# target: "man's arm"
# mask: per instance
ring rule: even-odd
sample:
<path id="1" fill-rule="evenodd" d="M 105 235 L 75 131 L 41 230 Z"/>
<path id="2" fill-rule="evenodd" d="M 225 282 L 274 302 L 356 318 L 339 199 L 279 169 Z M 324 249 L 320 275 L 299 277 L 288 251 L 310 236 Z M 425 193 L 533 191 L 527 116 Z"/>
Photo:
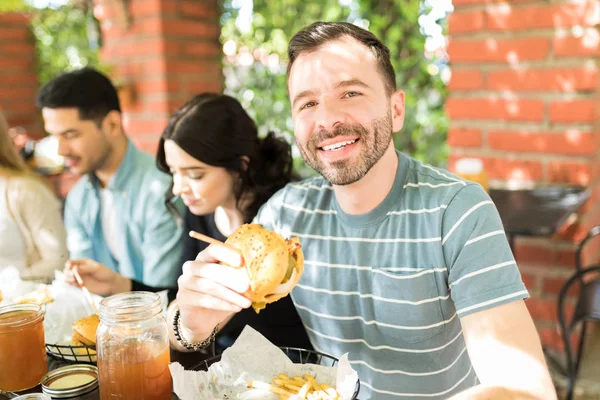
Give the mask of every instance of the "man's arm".
<path id="1" fill-rule="evenodd" d="M 93 247 L 91 238 L 88 233 L 84 228 L 79 216 L 81 215 L 81 204 L 76 204 L 72 194 L 69 194 L 66 200 L 64 212 L 64 222 L 67 235 L 67 247 L 69 251 L 71 259 L 84 259 L 82 258 L 94 259 Z"/>
<path id="2" fill-rule="evenodd" d="M 451 398 L 452 400 L 467 399 L 532 399 L 549 400 L 556 399 L 556 394 L 547 368 L 537 332 L 523 300 L 519 300 L 481 311 L 460 318 L 468 353 L 481 385 L 461 393 Z"/>
<path id="3" fill-rule="evenodd" d="M 444 213 L 441 232 L 443 252 L 448 271 L 448 284 L 451 296 L 462 326 L 464 338 L 470 359 L 481 384 L 456 396 L 453 400 L 464 399 L 507 399 L 534 398 L 546 400 L 556 399 L 556 395 L 544 360 L 538 335 L 523 301 L 528 294 L 508 243 L 496 207 L 487 194 L 479 185 L 468 184 L 455 194 Z"/>

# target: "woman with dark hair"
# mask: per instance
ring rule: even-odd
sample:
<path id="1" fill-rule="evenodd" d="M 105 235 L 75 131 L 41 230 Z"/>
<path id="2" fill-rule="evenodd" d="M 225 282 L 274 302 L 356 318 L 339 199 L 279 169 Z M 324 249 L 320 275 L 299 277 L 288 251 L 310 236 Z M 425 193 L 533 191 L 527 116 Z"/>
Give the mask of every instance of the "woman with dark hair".
<path id="1" fill-rule="evenodd" d="M 185 232 L 195 231 L 223 241 L 242 224 L 250 222 L 264 203 L 278 190 L 293 179 L 291 149 L 287 142 L 270 133 L 264 138 L 259 138 L 256 125 L 238 101 L 226 95 L 210 93 L 204 93 L 195 97 L 173 114 L 160 140 L 157 157 L 158 168 L 173 176 L 172 190 L 167 193 L 166 206 L 176 212 L 173 202 L 174 197 L 181 197 L 187 208 L 183 221 Z M 216 337 L 217 352 L 231 345 L 246 325 L 250 325 L 276 345 L 306 348 L 311 348 L 306 332 L 290 298 L 286 297 L 270 305 L 258 314 L 251 309 L 245 309 L 237 313 Z M 110 282 L 121 280 L 113 271 L 100 267 L 93 270 L 78 270 L 88 288 L 105 284 L 104 294 L 113 294 L 118 287 Z M 181 265 L 194 258 L 208 245 L 185 235 Z M 160 290 L 132 281 L 129 286 L 134 290 Z M 181 286 L 178 290 L 191 290 Z"/>

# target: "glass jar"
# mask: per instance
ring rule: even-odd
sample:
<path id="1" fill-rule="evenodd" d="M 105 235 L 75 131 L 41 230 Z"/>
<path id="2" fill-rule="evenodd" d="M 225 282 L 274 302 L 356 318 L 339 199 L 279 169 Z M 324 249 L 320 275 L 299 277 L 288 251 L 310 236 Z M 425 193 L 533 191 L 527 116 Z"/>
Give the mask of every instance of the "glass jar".
<path id="1" fill-rule="evenodd" d="M 97 331 L 97 361 L 99 376 L 100 400 L 113 400 L 167 400 L 171 399 L 172 383 L 168 365 L 170 361 L 170 350 L 167 324 L 162 314 L 161 300 L 158 294 L 147 292 L 130 292 L 114 295 L 102 300 L 99 308 L 100 324 Z"/>
<path id="2" fill-rule="evenodd" d="M 488 178 L 481 159 L 473 158 L 462 158 L 457 161 L 455 169 L 456 174 L 466 180 L 472 181 L 478 183 L 483 187 L 485 191 L 489 190 Z"/>
<path id="3" fill-rule="evenodd" d="M 36 304 L 19 304 L 0 307 L 0 389 L 14 392 L 29 389 L 38 385 L 48 370 L 45 345 L 44 324 L 44 308 Z"/>

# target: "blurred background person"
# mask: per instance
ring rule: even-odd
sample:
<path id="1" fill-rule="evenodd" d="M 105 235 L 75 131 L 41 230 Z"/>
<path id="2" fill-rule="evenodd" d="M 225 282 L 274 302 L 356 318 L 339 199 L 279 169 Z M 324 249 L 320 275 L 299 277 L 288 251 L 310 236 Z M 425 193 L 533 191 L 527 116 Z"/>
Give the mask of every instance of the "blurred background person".
<path id="1" fill-rule="evenodd" d="M 22 277 L 38 277 L 53 278 L 55 270 L 62 269 L 69 256 L 66 245 L 66 234 L 61 215 L 61 204 L 46 183 L 29 169 L 13 144 L 6 121 L 0 112 L 0 269 L 12 266 L 19 270 Z"/>
<path id="2" fill-rule="evenodd" d="M 45 129 L 58 140 L 58 154 L 64 158 L 66 167 L 81 178 L 68 194 L 65 206 L 65 223 L 68 236 L 67 243 L 71 257 L 69 263 L 80 265 L 101 263 L 127 278 L 134 279 L 148 286 L 175 288 L 180 274 L 181 237 L 182 231 L 173 215 L 164 207 L 163 194 L 170 187 L 171 177 L 157 169 L 154 158 L 135 147 L 123 131 L 121 108 L 116 89 L 106 76 L 91 67 L 61 74 L 46 84 L 38 94 L 37 105 L 42 111 Z M 174 203 L 182 214 L 184 206 L 180 203 Z"/>

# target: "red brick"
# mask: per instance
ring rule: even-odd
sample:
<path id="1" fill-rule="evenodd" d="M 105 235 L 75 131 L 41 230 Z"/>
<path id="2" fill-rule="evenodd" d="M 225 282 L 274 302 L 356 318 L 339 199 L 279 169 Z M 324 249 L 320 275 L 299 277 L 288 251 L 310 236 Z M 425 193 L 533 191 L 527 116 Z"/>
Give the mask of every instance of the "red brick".
<path id="1" fill-rule="evenodd" d="M 541 181 L 543 177 L 543 167 L 541 161 L 533 160 L 512 160 L 496 157 L 478 157 L 483 160 L 485 169 L 489 178 L 504 180 L 515 179 L 525 181 Z M 448 162 L 450 170 L 454 170 L 454 165 L 459 157 L 455 155 L 451 155 Z"/>
<path id="2" fill-rule="evenodd" d="M 149 80 L 139 81 L 135 83 L 136 90 L 138 94 L 144 95 L 154 93 L 163 93 L 169 91 L 169 85 L 166 80 L 161 78 L 156 80 Z"/>
<path id="3" fill-rule="evenodd" d="M 475 11 L 455 11 L 450 16 L 448 28 L 450 36 L 461 33 L 474 32 L 483 30 L 485 25 L 485 15 L 483 10 L 479 10 Z"/>
<path id="4" fill-rule="evenodd" d="M 218 18 L 220 14 L 220 10 L 217 3 L 213 1 L 213 4 L 205 4 L 208 2 L 186 1 L 182 1 L 178 1 L 179 11 L 181 14 L 187 17 L 200 17 L 210 19 L 214 19 Z"/>
<path id="5" fill-rule="evenodd" d="M 512 62 L 530 60 L 541 60 L 546 58 L 549 54 L 550 42 L 548 38 L 520 38 L 518 39 L 496 39 L 474 40 L 466 40 L 454 39 L 450 41 L 448 48 L 449 59 L 452 63 L 471 62 Z"/>
<path id="6" fill-rule="evenodd" d="M 515 257 L 518 263 L 530 263 L 542 265 L 550 265 L 554 268 L 559 267 L 567 269 L 573 269 L 575 265 L 575 250 L 561 248 L 556 248 L 556 246 L 537 246 L 534 244 L 529 244 L 517 243 L 515 250 Z"/>
<path id="7" fill-rule="evenodd" d="M 217 57 L 221 55 L 221 45 L 217 42 L 213 43 L 209 42 L 198 42 L 194 43 L 180 43 L 181 53 L 188 55 L 204 57 Z"/>
<path id="8" fill-rule="evenodd" d="M 565 28 L 575 26 L 595 26 L 598 22 L 596 15 L 599 5 L 596 0 L 583 0 L 576 3 L 546 5 L 548 4 L 519 7 L 493 6 L 488 9 L 487 28 L 492 31 L 508 31 L 543 28 Z"/>
<path id="9" fill-rule="evenodd" d="M 25 70 L 29 70 L 34 68 L 34 59 L 32 53 L 31 57 L 22 57 L 4 58 L 0 58 L 0 69 L 12 69 Z"/>
<path id="10" fill-rule="evenodd" d="M 130 136 L 133 137 L 140 135 L 147 135 L 152 134 L 160 136 L 160 134 L 163 130 L 167 122 L 166 117 L 165 120 L 151 120 L 131 119 L 126 121 L 125 126 L 126 133 Z"/>
<path id="11" fill-rule="evenodd" d="M 581 37 L 562 37 L 554 38 L 552 46 L 554 55 L 556 57 L 575 57 L 596 56 L 600 56 L 600 39 L 598 36 L 598 31 L 595 30 L 585 34 Z"/>
<path id="12" fill-rule="evenodd" d="M 459 70 L 452 70 L 451 78 L 449 84 L 449 90 L 470 90 L 479 89 L 483 88 L 483 76 L 481 72 L 477 70 L 472 69 L 466 70 L 463 69 Z"/>
<path id="13" fill-rule="evenodd" d="M 129 10 L 134 17 L 143 16 L 155 16 L 159 15 L 162 11 L 162 1 L 158 0 L 132 0 L 130 6 Z"/>
<path id="14" fill-rule="evenodd" d="M 26 113 L 33 113 L 38 112 L 34 101 L 27 101 L 13 102 L 9 100 L 4 99 L 0 99 L 0 107 L 3 107 L 7 113 L 15 114 Z"/>
<path id="15" fill-rule="evenodd" d="M 517 179 L 529 181 L 540 181 L 543 176 L 543 170 L 541 161 L 527 160 L 511 160 L 500 158 L 484 158 L 484 165 L 490 178 L 495 179 L 509 180 L 510 179 Z"/>
<path id="16" fill-rule="evenodd" d="M 10 40 L 11 42 L 15 40 L 27 40 L 33 37 L 28 29 L 18 28 L 13 28 L 0 25 L 0 41 L 4 42 Z"/>
<path id="17" fill-rule="evenodd" d="M 193 95 L 203 92 L 214 92 L 218 93 L 222 92 L 223 88 L 223 83 L 222 79 L 217 79 L 210 81 L 201 81 L 189 82 L 183 85 L 182 85 L 186 93 Z"/>
<path id="18" fill-rule="evenodd" d="M 218 25 L 206 22 L 182 20 L 164 20 L 164 31 L 166 35 L 175 35 L 187 37 L 191 37 L 195 39 L 202 37 L 219 37 L 220 31 Z"/>
<path id="19" fill-rule="evenodd" d="M 552 349 L 557 350 L 564 350 L 564 346 L 563 342 L 559 333 L 556 329 L 552 328 L 543 328 L 538 330 L 543 347 Z"/>
<path id="20" fill-rule="evenodd" d="M 169 72 L 180 74 L 199 74 L 210 73 L 215 67 L 209 63 L 194 61 L 183 61 L 179 60 L 177 61 L 170 61 L 168 64 L 168 68 Z"/>
<path id="21" fill-rule="evenodd" d="M 19 55 L 32 55 L 36 52 L 33 43 L 29 43 L 24 41 L 15 41 L 17 42 L 2 43 L 0 46 L 0 54 Z"/>
<path id="22" fill-rule="evenodd" d="M 591 167 L 589 163 L 556 161 L 550 161 L 548 164 L 549 181 L 556 183 L 566 183 L 577 184 L 587 186 L 591 179 Z"/>
<path id="23" fill-rule="evenodd" d="M 1 96 L 7 99 L 11 102 L 15 101 L 19 101 L 26 100 L 35 101 L 35 99 L 37 92 L 34 88 L 30 87 L 13 87 L 9 88 L 0 88 L 0 96 Z"/>
<path id="24" fill-rule="evenodd" d="M 150 61 L 142 65 L 132 66 L 134 68 L 141 69 L 143 73 L 150 74 L 165 74 L 167 71 L 167 61 L 163 58 L 157 58 Z M 135 76 L 139 74 L 137 74 L 131 74 Z"/>
<path id="25" fill-rule="evenodd" d="M 543 281 L 543 292 L 547 294 L 554 294 L 558 295 L 562 289 L 567 280 L 568 279 L 552 278 L 545 278 Z M 571 290 L 568 291 L 571 292 Z"/>
<path id="26" fill-rule="evenodd" d="M 169 101 L 167 100 L 152 100 L 154 101 L 149 101 L 144 104 L 143 110 L 148 111 L 154 113 L 170 113 L 171 111 L 169 107 Z"/>
<path id="27" fill-rule="evenodd" d="M 492 149 L 521 152 L 553 153 L 556 154 L 579 155 L 592 155 L 597 151 L 598 147 L 596 138 L 598 134 L 587 132 L 580 132 L 576 130 L 570 130 L 573 132 L 559 133 L 534 132 L 520 131 L 522 132 L 507 131 L 492 131 L 488 133 L 488 146 Z"/>
<path id="28" fill-rule="evenodd" d="M 448 135 L 448 144 L 453 147 L 481 147 L 482 143 L 482 138 L 481 131 L 477 129 L 457 128 L 450 128 Z"/>
<path id="29" fill-rule="evenodd" d="M 530 291 L 534 290 L 537 284 L 538 278 L 537 276 L 533 274 L 521 273 L 521 277 L 523 282 L 528 290 Z"/>
<path id="30" fill-rule="evenodd" d="M 531 315 L 534 320 L 543 321 L 557 321 L 557 303 L 555 299 L 550 300 L 546 300 L 531 298 L 524 301 Z"/>
<path id="31" fill-rule="evenodd" d="M 132 35 L 134 35 L 161 34 L 164 30 L 164 21 L 156 16 L 144 19 L 133 24 L 133 28 L 131 32 Z M 118 39 L 122 35 L 117 35 L 116 38 Z"/>
<path id="32" fill-rule="evenodd" d="M 550 104 L 549 111 L 550 121 L 554 123 L 566 123 L 589 122 L 593 122 L 595 118 L 595 102 L 591 100 L 576 100 L 572 101 L 557 101 Z"/>
<path id="33" fill-rule="evenodd" d="M 555 90 L 569 92 L 587 90 L 593 90 L 596 88 L 597 68 L 557 68 L 555 69 L 532 69 L 520 71 L 512 70 L 504 70 L 488 72 L 487 79 L 487 87 L 491 89 L 498 90 L 529 91 L 532 90 Z"/>
<path id="34" fill-rule="evenodd" d="M 18 12 L 3 12 L 0 16 L 0 25 L 15 25 L 20 27 L 23 26 L 28 26 L 29 22 L 31 18 L 29 14 Z"/>
<path id="35" fill-rule="evenodd" d="M 544 105 L 542 101 L 538 100 L 534 100 L 516 99 L 512 100 L 496 99 L 474 98 L 451 98 L 447 100 L 445 107 L 448 114 L 452 119 L 478 119 L 522 121 L 526 121 L 541 122 L 544 117 Z"/>

